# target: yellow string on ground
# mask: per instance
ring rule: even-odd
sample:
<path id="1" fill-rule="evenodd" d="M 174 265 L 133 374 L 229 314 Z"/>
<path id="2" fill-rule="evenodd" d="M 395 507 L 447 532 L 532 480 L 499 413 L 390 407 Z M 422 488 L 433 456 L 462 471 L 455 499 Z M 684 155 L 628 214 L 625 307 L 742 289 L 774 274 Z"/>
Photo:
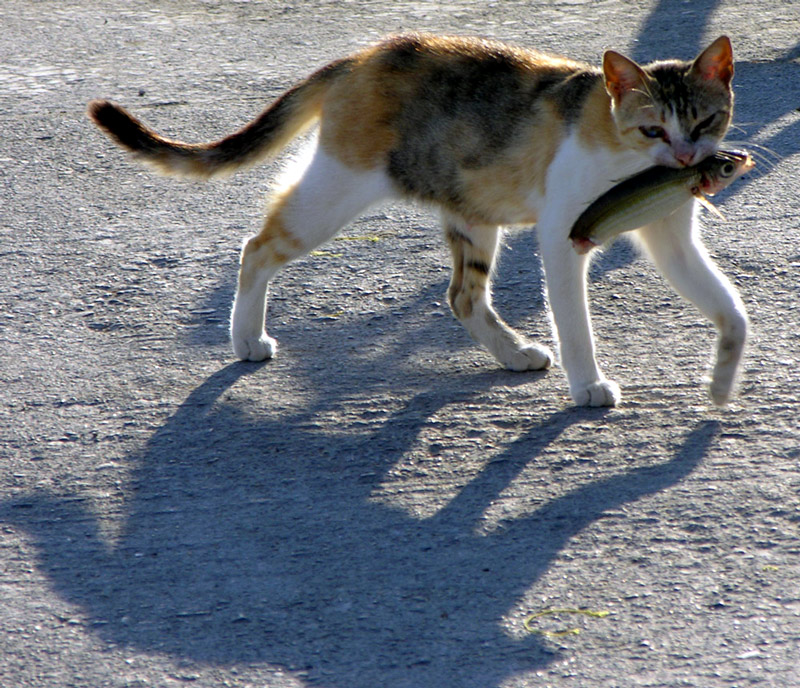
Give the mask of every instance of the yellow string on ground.
<path id="1" fill-rule="evenodd" d="M 549 631 L 532 627 L 531 622 L 541 617 L 555 615 L 581 615 L 593 618 L 604 618 L 610 614 L 610 611 L 604 610 L 595 611 L 586 609 L 563 609 L 555 608 L 553 609 L 547 609 L 537 612 L 526 617 L 523 622 L 524 627 L 528 632 L 553 637 L 561 637 L 569 635 L 576 635 L 580 634 L 580 628 L 571 628 L 558 631 Z"/>

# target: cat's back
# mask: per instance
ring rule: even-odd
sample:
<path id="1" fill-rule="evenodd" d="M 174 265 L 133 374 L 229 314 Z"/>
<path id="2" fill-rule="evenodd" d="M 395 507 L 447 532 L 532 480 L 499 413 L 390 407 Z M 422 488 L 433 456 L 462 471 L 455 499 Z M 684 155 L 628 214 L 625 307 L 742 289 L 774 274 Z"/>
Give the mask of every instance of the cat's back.
<path id="1" fill-rule="evenodd" d="M 586 64 L 567 58 L 496 40 L 469 36 L 455 36 L 420 33 L 405 33 L 388 37 L 357 54 L 363 60 L 373 62 L 382 69 L 396 72 L 441 69 L 453 73 L 473 73 L 483 70 L 487 74 L 511 71 L 535 74 L 545 71 L 567 73 L 587 68 Z"/>
<path id="2" fill-rule="evenodd" d="M 574 60 L 495 40 L 477 37 L 443 35 L 419 33 L 406 33 L 388 37 L 358 54 L 364 62 L 371 62 L 380 69 L 396 73 L 410 72 L 417 73 L 433 70 L 443 71 L 457 76 L 461 74 L 471 76 L 482 72 L 486 75 L 508 73 L 535 75 L 544 71 L 568 73 L 588 66 Z"/>
<path id="3" fill-rule="evenodd" d="M 390 37 L 353 55 L 347 73 L 332 87 L 325 101 L 321 132 L 323 143 L 345 155 L 350 163 L 368 167 L 392 152 L 396 165 L 405 167 L 425 156 L 434 164 L 481 167 L 538 125 L 543 118 L 573 120 L 592 89 L 601 82 L 599 71 L 585 64 L 570 59 L 496 41 L 479 38 L 413 33 Z"/>
<path id="4" fill-rule="evenodd" d="M 409 33 L 387 38 L 355 55 L 351 72 L 353 79 L 349 86 L 359 91 L 370 90 L 377 84 L 382 84 L 382 95 L 389 98 L 396 97 L 408 101 L 409 96 L 427 100 L 447 99 L 450 103 L 460 105 L 488 101 L 501 110 L 508 96 L 524 94 L 531 100 L 555 88 L 576 74 L 598 74 L 591 66 L 566 58 L 489 39 L 416 33 Z"/>

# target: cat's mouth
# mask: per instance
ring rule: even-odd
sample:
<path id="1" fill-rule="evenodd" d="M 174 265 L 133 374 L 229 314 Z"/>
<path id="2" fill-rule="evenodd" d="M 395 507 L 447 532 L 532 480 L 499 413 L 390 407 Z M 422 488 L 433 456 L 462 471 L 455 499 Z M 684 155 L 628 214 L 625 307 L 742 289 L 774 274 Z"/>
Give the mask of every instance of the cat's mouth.
<path id="1" fill-rule="evenodd" d="M 656 158 L 656 164 L 665 167 L 676 169 L 680 169 L 691 166 L 695 163 L 691 159 L 681 160 L 672 155 L 667 154 Z"/>
<path id="2" fill-rule="evenodd" d="M 718 153 L 717 146 L 707 143 L 695 144 L 690 147 L 672 151 L 675 162 L 674 166 L 678 168 L 693 167 L 699 164 L 704 160 Z"/>
<path id="3" fill-rule="evenodd" d="M 714 155 L 717 151 L 713 149 L 700 149 L 689 152 L 676 153 L 675 151 L 667 151 L 657 163 L 664 166 L 677 169 L 682 169 L 688 167 L 694 167 L 710 156 Z"/>

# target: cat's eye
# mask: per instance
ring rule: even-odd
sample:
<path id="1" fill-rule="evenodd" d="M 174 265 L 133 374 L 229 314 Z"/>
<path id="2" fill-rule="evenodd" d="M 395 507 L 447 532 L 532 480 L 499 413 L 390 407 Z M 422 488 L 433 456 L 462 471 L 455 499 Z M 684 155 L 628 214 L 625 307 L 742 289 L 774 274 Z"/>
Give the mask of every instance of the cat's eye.
<path id="1" fill-rule="evenodd" d="M 692 141 L 697 141 L 702 134 L 704 130 L 710 127 L 714 120 L 716 116 L 716 114 L 710 116 L 695 126 L 691 132 L 690 137 Z"/>
<path id="2" fill-rule="evenodd" d="M 666 132 L 663 127 L 657 126 L 642 126 L 638 128 L 645 137 L 653 139 L 660 138 L 666 140 Z"/>

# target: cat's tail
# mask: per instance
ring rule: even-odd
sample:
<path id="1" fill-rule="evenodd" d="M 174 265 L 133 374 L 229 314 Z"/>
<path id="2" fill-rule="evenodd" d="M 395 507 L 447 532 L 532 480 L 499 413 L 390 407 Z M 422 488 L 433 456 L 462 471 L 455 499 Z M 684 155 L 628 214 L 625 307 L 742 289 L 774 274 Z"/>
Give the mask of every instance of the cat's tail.
<path id="1" fill-rule="evenodd" d="M 275 155 L 293 139 L 311 127 L 319 117 L 323 98 L 331 82 L 349 67 L 349 59 L 344 59 L 324 67 L 286 92 L 252 121 L 236 132 L 218 141 L 200 144 L 190 144 L 168 139 L 161 136 L 116 104 L 105 100 L 93 100 L 88 104 L 87 113 L 94 123 L 119 145 L 134 154 L 136 158 L 166 174 L 199 178 L 207 178 L 229 174 L 242 167 L 249 166 Z"/>

